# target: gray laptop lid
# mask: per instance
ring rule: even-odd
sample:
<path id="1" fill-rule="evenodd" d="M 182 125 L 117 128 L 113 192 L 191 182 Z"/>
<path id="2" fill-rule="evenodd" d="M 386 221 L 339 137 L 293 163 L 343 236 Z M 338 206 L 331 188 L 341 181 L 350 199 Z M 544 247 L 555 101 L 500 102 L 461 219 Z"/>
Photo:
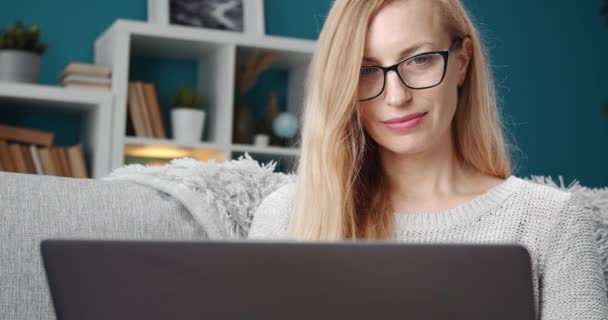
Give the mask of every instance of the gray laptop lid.
<path id="1" fill-rule="evenodd" d="M 529 253 L 524 247 L 507 245 L 430 245 L 387 242 L 272 242 L 268 241 L 226 242 L 166 242 L 45 240 L 41 245 L 42 254 L 58 320 L 209 319 L 308 319 L 323 320 L 350 319 L 405 319 L 534 320 L 534 307 Z"/>

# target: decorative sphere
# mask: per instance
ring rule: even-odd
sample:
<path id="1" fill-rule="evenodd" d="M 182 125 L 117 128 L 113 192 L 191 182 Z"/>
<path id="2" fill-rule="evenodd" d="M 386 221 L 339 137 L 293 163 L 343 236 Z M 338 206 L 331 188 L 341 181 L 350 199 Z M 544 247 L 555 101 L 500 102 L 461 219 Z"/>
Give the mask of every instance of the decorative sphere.
<path id="1" fill-rule="evenodd" d="M 290 138 L 294 137 L 297 133 L 299 127 L 297 118 L 292 113 L 288 112 L 283 112 L 276 117 L 273 121 L 273 130 L 276 135 L 282 138 Z"/>

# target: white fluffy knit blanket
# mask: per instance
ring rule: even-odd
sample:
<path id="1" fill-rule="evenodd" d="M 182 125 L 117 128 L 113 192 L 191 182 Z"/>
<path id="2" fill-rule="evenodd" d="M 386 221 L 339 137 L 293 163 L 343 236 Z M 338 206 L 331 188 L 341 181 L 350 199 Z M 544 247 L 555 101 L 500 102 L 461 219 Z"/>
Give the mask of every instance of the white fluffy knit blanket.
<path id="1" fill-rule="evenodd" d="M 247 154 L 235 160 L 219 163 L 214 160 L 206 161 L 200 161 L 189 158 L 183 158 L 172 160 L 169 164 L 162 166 L 145 166 L 137 164 L 128 165 L 115 169 L 105 180 L 128 180 L 167 193 L 182 203 L 194 218 L 205 230 L 210 239 L 246 238 L 255 210 L 265 197 L 280 187 L 295 180 L 295 175 L 274 172 L 276 163 L 260 164 Z"/>
<path id="2" fill-rule="evenodd" d="M 188 158 L 177 159 L 162 167 L 150 167 L 136 164 L 124 166 L 113 171 L 105 180 L 128 180 L 167 193 L 182 203 L 192 215 L 205 229 L 210 239 L 237 239 L 246 237 L 256 208 L 265 197 L 283 185 L 295 181 L 295 174 L 274 173 L 276 163 L 260 164 L 247 154 L 239 159 L 220 163 L 213 161 L 199 161 Z M 557 183 L 549 177 L 533 176 L 524 179 L 573 193 L 587 210 L 594 225 L 605 276 L 608 282 L 608 188 L 596 189 L 583 187 L 576 181 L 566 185 L 560 175 Z"/>

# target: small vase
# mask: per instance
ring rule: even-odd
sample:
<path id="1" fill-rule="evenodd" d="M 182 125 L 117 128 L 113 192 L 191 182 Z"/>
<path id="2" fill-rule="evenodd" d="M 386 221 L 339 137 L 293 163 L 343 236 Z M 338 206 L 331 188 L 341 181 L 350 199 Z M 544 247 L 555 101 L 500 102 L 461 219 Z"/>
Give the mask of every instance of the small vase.
<path id="1" fill-rule="evenodd" d="M 204 128 L 205 112 L 200 110 L 196 110 L 189 108 L 178 108 L 173 109 L 171 112 L 171 118 L 173 138 L 175 140 L 182 143 L 200 143 L 202 140 L 203 130 Z"/>
<path id="2" fill-rule="evenodd" d="M 258 147 L 267 147 L 269 146 L 270 136 L 266 134 L 256 134 L 254 137 L 254 145 Z"/>

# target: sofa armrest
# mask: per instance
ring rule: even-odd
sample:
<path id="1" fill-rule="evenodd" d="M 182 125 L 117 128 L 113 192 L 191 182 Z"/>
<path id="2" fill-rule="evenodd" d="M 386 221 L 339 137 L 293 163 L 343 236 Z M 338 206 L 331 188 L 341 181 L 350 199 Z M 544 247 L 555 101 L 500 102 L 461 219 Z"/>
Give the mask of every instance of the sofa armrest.
<path id="1" fill-rule="evenodd" d="M 0 172 L 0 281 L 2 288 L 0 294 L 0 315 L 6 319 L 55 319 L 38 245 L 42 239 L 57 238 L 147 240 L 203 240 L 207 238 L 204 229 L 196 222 L 179 202 L 163 193 L 128 181 L 109 181 L 42 176 Z"/>

